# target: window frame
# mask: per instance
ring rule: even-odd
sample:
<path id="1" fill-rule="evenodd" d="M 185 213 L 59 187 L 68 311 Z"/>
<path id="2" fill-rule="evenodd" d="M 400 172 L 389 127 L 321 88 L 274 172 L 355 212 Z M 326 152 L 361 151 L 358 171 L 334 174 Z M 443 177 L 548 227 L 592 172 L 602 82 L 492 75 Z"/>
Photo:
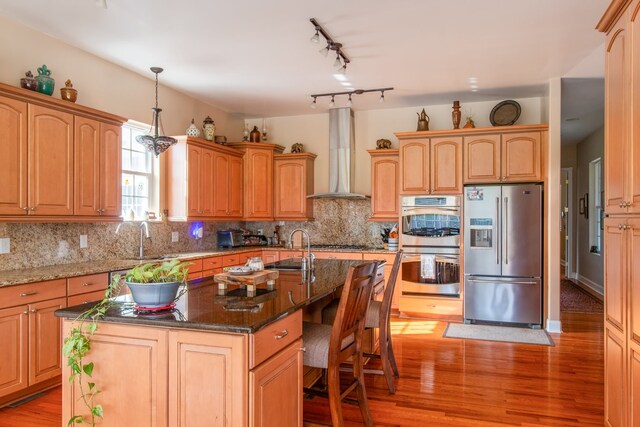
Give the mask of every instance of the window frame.
<path id="1" fill-rule="evenodd" d="M 600 256 L 602 252 L 603 234 L 603 214 L 604 210 L 602 205 L 603 187 L 603 181 L 602 158 L 599 157 L 589 162 L 589 198 L 593 201 L 587 207 L 588 211 L 589 233 L 589 253 Z"/>

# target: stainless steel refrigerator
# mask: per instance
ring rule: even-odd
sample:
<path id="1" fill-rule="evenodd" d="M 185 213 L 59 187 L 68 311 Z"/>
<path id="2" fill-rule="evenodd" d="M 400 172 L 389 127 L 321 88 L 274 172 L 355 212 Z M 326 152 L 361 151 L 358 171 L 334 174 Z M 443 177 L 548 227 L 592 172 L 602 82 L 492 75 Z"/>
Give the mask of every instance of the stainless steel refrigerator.
<path id="1" fill-rule="evenodd" d="M 542 241 L 543 237 L 542 212 L 542 186 L 538 184 L 518 184 L 514 185 L 479 186 L 466 186 L 464 201 L 464 314 L 465 322 L 484 321 L 527 324 L 532 327 L 539 327 L 542 323 Z"/>

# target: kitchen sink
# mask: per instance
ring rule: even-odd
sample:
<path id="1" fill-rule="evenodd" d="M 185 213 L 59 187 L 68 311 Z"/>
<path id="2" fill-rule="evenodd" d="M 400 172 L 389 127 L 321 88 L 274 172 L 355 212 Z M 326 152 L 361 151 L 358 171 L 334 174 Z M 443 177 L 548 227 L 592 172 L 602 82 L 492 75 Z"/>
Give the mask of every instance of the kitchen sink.
<path id="1" fill-rule="evenodd" d="M 282 261 L 278 261 L 274 263 L 264 265 L 265 269 L 288 270 L 301 270 L 302 266 L 301 262 L 297 261 L 286 260 Z"/>

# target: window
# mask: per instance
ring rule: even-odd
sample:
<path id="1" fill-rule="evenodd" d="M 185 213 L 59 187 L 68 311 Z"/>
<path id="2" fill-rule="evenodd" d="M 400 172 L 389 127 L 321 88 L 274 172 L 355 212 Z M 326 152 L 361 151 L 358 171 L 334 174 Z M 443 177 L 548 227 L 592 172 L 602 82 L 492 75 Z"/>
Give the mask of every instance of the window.
<path id="1" fill-rule="evenodd" d="M 140 123 L 128 122 L 122 127 L 122 216 L 127 220 L 146 220 L 148 211 L 156 212 L 157 202 L 157 176 L 158 166 L 153 154 L 135 140 L 136 136 L 147 133 L 148 126 Z"/>
<path id="2" fill-rule="evenodd" d="M 590 162 L 589 169 L 589 193 L 590 203 L 587 207 L 589 215 L 589 241 L 591 253 L 600 254 L 601 250 L 602 234 L 602 219 L 603 215 L 602 202 L 602 168 L 601 157 Z"/>

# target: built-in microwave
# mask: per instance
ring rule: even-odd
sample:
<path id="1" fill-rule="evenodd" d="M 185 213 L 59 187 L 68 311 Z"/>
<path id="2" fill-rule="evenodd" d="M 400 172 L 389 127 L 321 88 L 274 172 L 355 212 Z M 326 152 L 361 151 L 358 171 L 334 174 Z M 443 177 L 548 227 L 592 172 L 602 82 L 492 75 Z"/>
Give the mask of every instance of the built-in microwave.
<path id="1" fill-rule="evenodd" d="M 430 246 L 460 247 L 461 197 L 456 195 L 431 196 L 406 196 L 402 197 L 401 232 L 401 244 L 403 248 Z"/>

